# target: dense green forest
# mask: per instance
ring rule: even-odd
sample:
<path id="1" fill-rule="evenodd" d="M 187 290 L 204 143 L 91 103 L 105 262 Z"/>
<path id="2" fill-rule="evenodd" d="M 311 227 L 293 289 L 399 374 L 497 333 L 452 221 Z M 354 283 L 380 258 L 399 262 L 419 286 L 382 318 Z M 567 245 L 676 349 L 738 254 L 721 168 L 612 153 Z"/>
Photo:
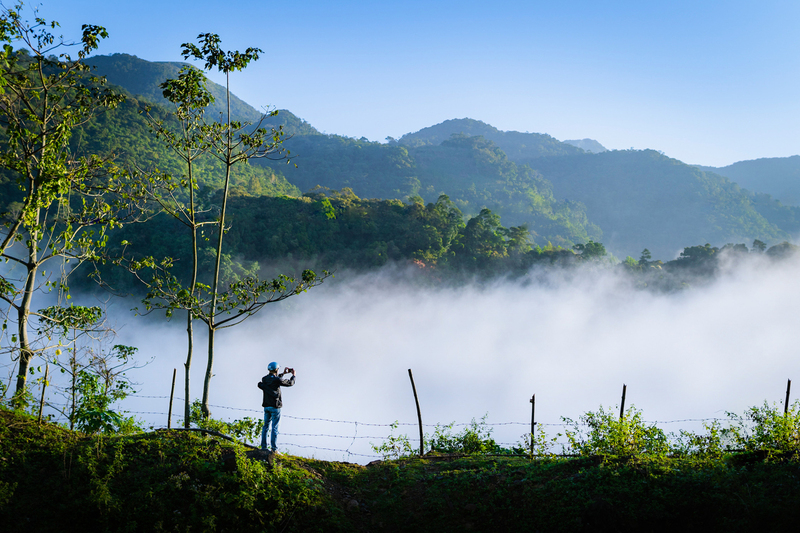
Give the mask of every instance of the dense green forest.
<path id="1" fill-rule="evenodd" d="M 99 114 L 83 127 L 76 129 L 71 141 L 71 149 L 78 154 L 100 154 L 109 156 L 133 174 L 158 171 L 168 173 L 177 178 L 182 177 L 184 172 L 182 162 L 151 129 L 146 119 L 144 110 L 150 103 L 129 97 L 115 109 Z M 232 184 L 234 194 L 259 196 L 264 195 L 299 195 L 301 191 L 281 174 L 282 167 L 273 168 L 253 165 L 239 165 L 233 169 Z M 210 156 L 204 156 L 197 161 L 196 174 L 200 187 L 215 190 L 220 188 L 224 174 L 224 168 L 220 161 Z M 166 108 L 154 105 L 149 112 L 153 119 L 164 121 L 169 128 L 178 129 L 176 121 Z"/>
<path id="2" fill-rule="evenodd" d="M 544 134 L 501 131 L 480 121 L 469 119 L 449 120 L 384 144 L 334 135 L 324 135 L 286 110 L 269 119 L 274 126 L 282 125 L 290 135 L 283 144 L 291 153 L 293 164 L 255 160 L 251 167 L 272 169 L 249 188 L 250 177 L 239 179 L 238 193 L 254 196 L 284 194 L 295 197 L 318 186 L 333 190 L 349 189 L 360 198 L 403 200 L 417 196 L 430 203 L 445 193 L 467 219 L 487 208 L 500 216 L 504 226 L 527 226 L 533 245 L 545 246 L 549 243 L 567 248 L 589 240 L 602 241 L 617 256 L 635 255 L 645 247 L 668 261 L 689 243 L 751 242 L 754 238 L 772 245 L 784 241 L 798 229 L 799 214 L 760 191 L 757 195 L 714 173 L 704 172 L 651 151 L 616 151 L 593 154 Z M 132 56 L 119 54 L 91 58 L 101 74 L 135 94 L 144 94 L 149 101 L 159 101 L 157 88 L 162 77 L 179 69 L 180 63 L 151 63 Z M 237 112 L 244 118 L 256 117 L 256 111 L 243 105 Z M 293 191 L 282 182 L 284 178 L 299 190 Z M 212 92 L 218 95 L 221 88 L 211 83 Z M 595 142 L 593 152 L 603 147 Z M 144 129 L 136 137 L 148 135 Z"/>
<path id="3" fill-rule="evenodd" d="M 720 175 L 700 172 L 694 167 L 664 156 L 652 150 L 627 150 L 590 154 L 545 135 L 500 131 L 479 121 L 463 119 L 448 121 L 403 137 L 410 145 L 441 142 L 447 135 L 480 134 L 498 144 L 517 165 L 526 165 L 537 171 L 559 200 L 578 202 L 586 213 L 587 219 L 602 231 L 602 238 L 610 250 L 621 256 L 634 254 L 646 246 L 660 257 L 672 258 L 689 242 L 711 242 L 750 241 L 756 238 L 772 244 L 786 239 L 797 230 L 795 209 L 781 204 L 769 196 L 769 190 L 756 188 L 757 194 L 744 189 Z M 602 146 L 597 143 L 593 152 L 604 152 Z"/>
<path id="4" fill-rule="evenodd" d="M 412 267 L 417 279 L 441 283 L 483 280 L 498 276 L 522 277 L 536 267 L 574 268 L 583 265 L 615 269 L 629 277 L 636 287 L 667 292 L 684 289 L 711 280 L 724 263 L 744 261 L 762 253 L 776 261 L 791 256 L 798 248 L 787 242 L 770 247 L 758 240 L 751 246 L 741 243 L 714 247 L 709 244 L 684 247 L 676 259 L 663 261 L 647 250 L 616 265 L 602 243 L 591 241 L 568 248 L 552 244 L 534 245 L 526 226 L 503 227 L 499 216 L 487 209 L 465 222 L 462 212 L 446 195 L 426 204 L 418 196 L 409 201 L 360 199 L 349 188 L 338 191 L 319 188 L 300 197 L 237 196 L 230 200 L 231 225 L 226 235 L 226 279 L 235 280 L 248 269 L 261 266 L 271 273 L 284 268 L 295 271 L 305 268 L 336 270 L 369 271 L 392 263 Z M 119 230 L 109 251 L 111 257 L 120 254 L 118 242 L 127 241 L 126 252 L 138 256 L 172 257 L 178 259 L 174 273 L 184 279 L 188 278 L 190 237 L 178 221 L 163 214 L 153 220 Z M 138 291 L 135 282 L 124 270 L 101 264 L 102 279 L 117 290 Z M 214 255 L 208 242 L 203 249 L 204 263 L 207 267 Z"/>
<path id="5" fill-rule="evenodd" d="M 398 200 L 368 200 L 359 198 L 349 189 L 338 191 L 317 189 L 299 198 L 236 196 L 230 200 L 231 225 L 226 234 L 226 260 L 231 265 L 227 279 L 236 279 L 235 269 L 251 268 L 260 262 L 266 267 L 280 265 L 293 268 L 346 269 L 363 271 L 394 263 L 413 266 L 422 276 L 440 281 L 499 275 L 522 275 L 535 263 L 571 264 L 606 254 L 605 249 L 588 253 L 548 244 L 543 247 L 531 245 L 529 231 L 523 226 L 506 228 L 501 225 L 499 216 L 487 209 L 465 222 L 461 211 L 445 194 L 427 205 L 418 197 L 405 203 Z M 163 214 L 150 221 L 121 229 L 108 249 L 111 256 L 122 254 L 118 242 L 127 241 L 126 253 L 136 256 L 172 257 L 177 259 L 175 273 L 183 278 L 188 277 L 190 237 L 178 221 Z M 121 269 L 100 265 L 103 280 L 117 289 L 136 290 L 133 280 Z M 206 243 L 202 254 L 209 262 L 214 254 Z"/>
<path id="6" fill-rule="evenodd" d="M 554 193 L 560 197 L 582 202 L 586 207 L 588 217 L 604 230 L 604 241 L 609 248 L 631 256 L 646 246 L 658 257 L 673 257 L 686 243 L 697 242 L 717 243 L 750 241 L 756 239 L 773 244 L 788 239 L 792 225 L 784 229 L 776 224 L 795 217 L 789 208 L 766 202 L 763 214 L 755 207 L 752 195 L 724 177 L 700 170 L 652 150 L 640 151 L 612 151 L 595 154 L 534 159 L 528 162 L 553 184 Z"/>
<path id="7" fill-rule="evenodd" d="M 552 194 L 550 184 L 530 168 L 513 163 L 498 146 L 482 137 L 456 136 L 437 145 L 424 145 L 408 148 L 398 144 L 384 144 L 332 136 L 296 136 L 285 143 L 296 156 L 293 161 L 298 167 L 285 169 L 285 176 L 302 190 L 307 191 L 318 185 L 332 189 L 351 188 L 355 194 L 366 198 L 403 199 L 418 195 L 428 202 L 434 201 L 442 194 L 447 194 L 465 215 L 473 216 L 486 207 L 501 215 L 507 225 L 528 225 L 537 242 L 552 242 L 568 246 L 589 239 L 601 239 L 602 231 L 588 220 L 581 205 L 574 202 L 559 202 Z"/>

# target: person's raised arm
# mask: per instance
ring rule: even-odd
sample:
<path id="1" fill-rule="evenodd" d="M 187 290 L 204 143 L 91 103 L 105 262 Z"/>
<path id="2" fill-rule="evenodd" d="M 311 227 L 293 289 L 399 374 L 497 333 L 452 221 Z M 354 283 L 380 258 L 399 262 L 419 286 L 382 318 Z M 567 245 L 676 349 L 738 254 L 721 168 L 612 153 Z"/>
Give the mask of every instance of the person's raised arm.
<path id="1" fill-rule="evenodd" d="M 295 369 L 291 368 L 289 368 L 286 373 L 290 373 L 292 374 L 291 378 L 286 379 L 282 377 L 281 380 L 281 385 L 284 386 L 290 386 L 294 385 L 295 381 L 296 373 Z"/>

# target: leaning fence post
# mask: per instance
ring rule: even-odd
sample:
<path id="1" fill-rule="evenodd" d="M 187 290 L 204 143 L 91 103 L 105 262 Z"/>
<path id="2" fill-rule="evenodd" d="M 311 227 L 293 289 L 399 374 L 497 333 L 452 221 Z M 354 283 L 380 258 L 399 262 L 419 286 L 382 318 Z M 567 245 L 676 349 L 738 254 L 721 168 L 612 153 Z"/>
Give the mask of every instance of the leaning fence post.
<path id="1" fill-rule="evenodd" d="M 412 386 L 418 417 L 419 428 L 420 442 L 420 456 L 424 455 L 423 428 L 421 414 L 418 397 L 411 369 L 408 369 L 408 372 Z"/>
<path id="2" fill-rule="evenodd" d="M 532 403 L 531 420 L 530 442 L 531 454 L 532 459 L 534 452 L 534 444 L 535 422 L 535 394 L 533 394 L 530 400 L 531 405 Z"/>
<path id="3" fill-rule="evenodd" d="M 173 372 L 172 383 L 170 397 L 168 415 L 168 423 L 167 428 L 171 430 L 171 418 L 173 403 L 174 390 L 175 384 L 176 374 L 176 370 L 174 367 Z"/>
<path id="4" fill-rule="evenodd" d="M 791 383 L 791 379 L 790 378 L 787 382 L 786 396 L 785 399 L 784 414 L 785 416 L 788 412 L 790 396 Z"/>
<path id="5" fill-rule="evenodd" d="M 623 384 L 621 403 L 620 410 L 620 420 L 621 422 L 624 418 L 624 412 L 626 393 L 626 384 Z"/>

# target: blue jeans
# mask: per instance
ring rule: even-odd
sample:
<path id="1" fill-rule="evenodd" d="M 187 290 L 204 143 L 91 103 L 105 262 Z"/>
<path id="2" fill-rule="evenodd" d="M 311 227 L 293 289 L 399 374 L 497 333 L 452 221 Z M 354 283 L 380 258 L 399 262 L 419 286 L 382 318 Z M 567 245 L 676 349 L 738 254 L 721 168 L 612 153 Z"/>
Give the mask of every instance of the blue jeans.
<path id="1" fill-rule="evenodd" d="M 266 449 L 267 447 L 266 437 L 270 423 L 272 424 L 271 439 L 271 447 L 272 451 L 277 451 L 277 437 L 279 432 L 278 428 L 281 414 L 280 408 L 266 407 L 264 409 L 264 422 L 262 430 L 261 449 Z"/>

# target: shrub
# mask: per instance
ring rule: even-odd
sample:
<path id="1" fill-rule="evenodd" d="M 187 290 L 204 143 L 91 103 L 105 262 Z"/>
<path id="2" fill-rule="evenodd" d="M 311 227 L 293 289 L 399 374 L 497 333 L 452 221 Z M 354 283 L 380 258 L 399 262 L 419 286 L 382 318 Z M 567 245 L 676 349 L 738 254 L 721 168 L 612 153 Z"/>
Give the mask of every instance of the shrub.
<path id="1" fill-rule="evenodd" d="M 398 459 L 402 457 L 410 457 L 418 454 L 419 448 L 414 448 L 411 444 L 408 436 L 404 434 L 395 436 L 394 433 L 400 423 L 396 421 L 390 425 L 391 429 L 390 435 L 380 444 L 369 443 L 372 449 L 375 453 L 382 455 L 384 460 L 389 459 Z"/>
<path id="2" fill-rule="evenodd" d="M 433 434 L 425 434 L 423 438 L 423 450 L 427 453 L 432 452 L 445 454 L 468 455 L 507 454 L 527 453 L 516 448 L 510 450 L 506 449 L 497 444 L 491 436 L 492 431 L 486 423 L 486 414 L 478 423 L 474 418 L 461 432 L 453 433 L 454 422 L 446 425 L 436 424 Z M 391 425 L 392 431 L 385 441 L 380 444 L 371 444 L 373 451 L 382 455 L 384 459 L 416 456 L 419 452 L 419 448 L 412 445 L 408 436 L 404 434 L 395 436 L 394 432 L 399 425 L 397 421 Z"/>
<path id="3" fill-rule="evenodd" d="M 771 454 L 789 454 L 798 455 L 800 451 L 800 405 L 794 403 L 785 415 L 776 405 L 770 406 L 765 402 L 763 406 L 749 408 L 743 416 L 727 413 L 732 425 L 724 430 L 734 448 L 742 448 L 747 451 L 765 451 Z"/>
<path id="4" fill-rule="evenodd" d="M 611 410 L 606 411 L 602 406 L 597 412 L 588 412 L 580 417 L 579 422 L 566 418 L 562 418 L 568 428 L 565 432 L 571 451 L 584 456 L 599 455 L 608 458 L 619 458 L 636 456 L 663 457 L 670 451 L 667 435 L 654 425 L 647 425 L 642 419 L 642 412 L 630 407 L 621 419 Z"/>
<path id="5" fill-rule="evenodd" d="M 492 431 L 486 424 L 486 414 L 479 423 L 473 419 L 460 433 L 452 434 L 454 423 L 446 425 L 436 425 L 433 436 L 426 436 L 427 445 L 431 451 L 448 454 L 457 454 L 476 455 L 500 453 L 504 451 L 491 436 Z"/>
<path id="6" fill-rule="evenodd" d="M 190 422 L 200 428 L 215 431 L 232 437 L 238 440 L 250 443 L 256 443 L 260 441 L 263 424 L 263 420 L 246 417 L 229 422 L 211 418 L 204 418 L 202 411 L 202 405 L 200 400 L 195 400 L 190 407 Z"/>

